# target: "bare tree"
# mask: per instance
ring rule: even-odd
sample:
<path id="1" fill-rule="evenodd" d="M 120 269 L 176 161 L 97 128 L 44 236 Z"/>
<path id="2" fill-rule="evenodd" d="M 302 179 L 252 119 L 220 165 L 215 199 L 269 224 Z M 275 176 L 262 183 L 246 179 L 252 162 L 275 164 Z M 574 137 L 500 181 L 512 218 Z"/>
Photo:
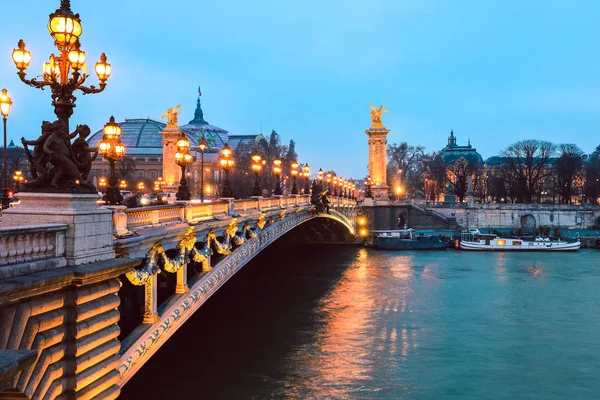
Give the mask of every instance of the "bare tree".
<path id="1" fill-rule="evenodd" d="M 422 187 L 424 179 L 424 161 L 425 155 L 423 146 L 411 146 L 404 142 L 397 144 L 395 143 L 388 146 L 388 169 L 387 174 L 388 180 L 388 184 L 393 185 L 392 180 L 396 177 L 398 182 L 403 184 L 404 188 L 407 193 L 413 193 Z"/>
<path id="2" fill-rule="evenodd" d="M 505 159 L 505 163 L 503 169 L 503 175 L 509 185 L 512 185 L 508 189 L 511 197 L 518 202 L 533 203 L 534 196 L 538 196 L 545 178 L 550 172 L 550 159 L 555 152 L 555 145 L 549 142 L 538 140 L 530 139 L 517 142 L 512 144 L 500 153 Z"/>
<path id="3" fill-rule="evenodd" d="M 554 166 L 554 180 L 558 194 L 559 194 L 561 203 L 570 205 L 572 197 L 581 183 L 583 178 L 583 166 L 582 157 L 584 153 L 576 144 L 561 144 L 559 147 L 561 154 Z"/>

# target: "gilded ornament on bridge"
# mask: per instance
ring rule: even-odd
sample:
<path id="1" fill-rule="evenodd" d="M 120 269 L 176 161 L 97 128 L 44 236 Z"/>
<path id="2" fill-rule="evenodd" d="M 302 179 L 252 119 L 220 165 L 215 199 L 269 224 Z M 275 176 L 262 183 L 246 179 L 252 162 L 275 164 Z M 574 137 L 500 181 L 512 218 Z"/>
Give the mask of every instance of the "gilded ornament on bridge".
<path id="1" fill-rule="evenodd" d="M 166 119 L 167 121 L 167 126 L 170 127 L 177 127 L 178 118 L 180 111 L 180 105 L 175 106 L 177 107 L 170 108 L 163 114 L 162 119 Z"/>
<path id="2" fill-rule="evenodd" d="M 262 213 L 264 214 L 261 214 L 256 223 L 256 227 L 260 230 L 264 229 L 265 223 L 266 225 L 266 219 L 265 221 L 266 214 Z"/>
<path id="3" fill-rule="evenodd" d="M 283 210 L 283 212 L 282 210 L 279 216 L 279 219 L 282 220 L 285 218 L 287 210 Z"/>
<path id="4" fill-rule="evenodd" d="M 383 113 L 389 113 L 389 112 L 386 108 L 385 110 L 381 104 L 378 108 L 372 105 L 368 105 L 371 109 L 370 118 L 371 116 L 372 124 L 372 128 L 384 128 L 384 124 L 383 126 L 381 119 Z"/>

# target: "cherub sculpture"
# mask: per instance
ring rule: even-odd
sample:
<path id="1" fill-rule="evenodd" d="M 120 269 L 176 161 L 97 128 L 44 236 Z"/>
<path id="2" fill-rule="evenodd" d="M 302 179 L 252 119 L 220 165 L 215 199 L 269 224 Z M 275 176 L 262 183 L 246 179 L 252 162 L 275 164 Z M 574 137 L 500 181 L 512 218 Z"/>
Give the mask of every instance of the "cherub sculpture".
<path id="1" fill-rule="evenodd" d="M 370 115 L 372 120 L 372 124 L 373 126 L 380 125 L 382 126 L 381 118 L 383 113 L 389 113 L 389 112 L 386 108 L 385 110 L 381 104 L 378 108 L 372 105 L 368 105 L 371 109 L 371 113 Z"/>
<path id="2" fill-rule="evenodd" d="M 73 135 L 79 133 L 79 137 L 72 143 L 73 152 L 78 165 L 79 170 L 84 181 L 87 181 L 93 161 L 98 157 L 98 148 L 90 147 L 86 140 L 91 133 L 90 128 L 86 125 L 78 125 Z"/>
<path id="3" fill-rule="evenodd" d="M 166 119 L 169 126 L 170 125 L 176 125 L 178 121 L 178 117 L 180 108 L 180 105 L 175 106 L 177 107 L 170 108 L 163 114 L 162 119 Z"/>

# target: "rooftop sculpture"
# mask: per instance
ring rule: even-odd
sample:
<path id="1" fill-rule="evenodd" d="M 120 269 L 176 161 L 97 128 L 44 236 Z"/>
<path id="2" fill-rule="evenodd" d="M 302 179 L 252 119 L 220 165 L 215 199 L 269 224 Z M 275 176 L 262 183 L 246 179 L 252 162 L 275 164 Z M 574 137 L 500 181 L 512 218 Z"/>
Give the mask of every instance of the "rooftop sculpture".
<path id="1" fill-rule="evenodd" d="M 372 105 L 368 105 L 371 109 L 371 114 L 370 114 L 372 122 L 372 127 L 383 127 L 383 125 L 381 121 L 382 114 L 385 113 L 389 113 L 389 112 L 386 108 L 385 110 L 381 104 L 378 108 Z"/>

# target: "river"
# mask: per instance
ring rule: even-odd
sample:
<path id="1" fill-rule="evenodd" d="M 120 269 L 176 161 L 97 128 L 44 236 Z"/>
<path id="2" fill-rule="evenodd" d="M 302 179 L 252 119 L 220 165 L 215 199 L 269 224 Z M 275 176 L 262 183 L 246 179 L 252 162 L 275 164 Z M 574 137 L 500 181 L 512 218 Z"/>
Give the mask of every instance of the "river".
<path id="1" fill-rule="evenodd" d="M 568 254 L 546 253 L 474 253 L 451 250 L 438 252 L 387 252 L 357 247 L 275 244 L 235 276 L 190 319 L 123 389 L 120 399 L 531 399 L 600 399 L 600 252 L 592 249 Z"/>

